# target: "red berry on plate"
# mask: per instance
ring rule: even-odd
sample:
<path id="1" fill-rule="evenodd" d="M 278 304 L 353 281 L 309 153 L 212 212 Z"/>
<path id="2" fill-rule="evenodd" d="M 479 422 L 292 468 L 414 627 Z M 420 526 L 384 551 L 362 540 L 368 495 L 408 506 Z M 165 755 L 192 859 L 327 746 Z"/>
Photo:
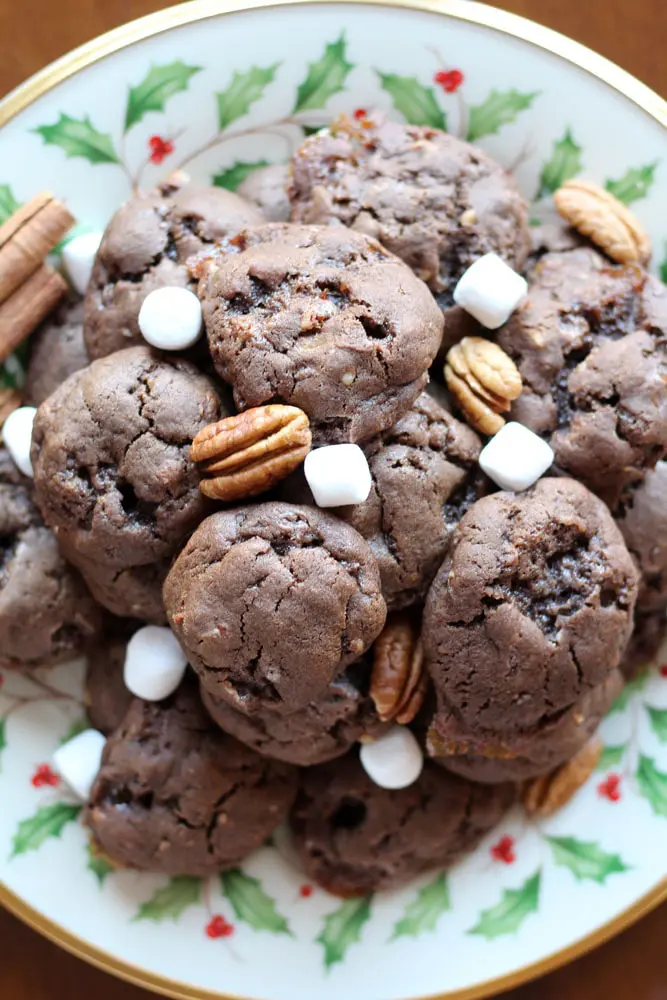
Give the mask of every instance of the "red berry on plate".
<path id="1" fill-rule="evenodd" d="M 59 785 L 60 781 L 59 775 L 54 772 L 48 764 L 39 764 L 30 780 L 34 788 L 49 787 L 55 787 Z"/>
<path id="2" fill-rule="evenodd" d="M 600 783 L 597 787 L 597 791 L 599 796 L 607 799 L 611 802 L 618 802 L 621 798 L 620 784 L 621 782 L 621 776 L 615 773 L 612 773 L 607 776 L 606 780 Z"/>
<path id="3" fill-rule="evenodd" d="M 453 69 L 448 71 L 440 71 L 435 74 L 434 78 L 434 82 L 441 86 L 446 93 L 455 93 L 464 82 L 464 75 L 459 69 Z"/>
<path id="4" fill-rule="evenodd" d="M 494 860 L 500 861 L 506 864 L 512 864 L 516 859 L 516 855 L 514 851 L 515 839 L 508 835 L 504 835 L 496 844 L 491 847 L 491 854 Z"/>
<path id="5" fill-rule="evenodd" d="M 213 916 L 206 927 L 206 933 L 209 938 L 214 939 L 228 937 L 234 933 L 234 926 L 227 921 L 223 916 L 218 914 Z"/>

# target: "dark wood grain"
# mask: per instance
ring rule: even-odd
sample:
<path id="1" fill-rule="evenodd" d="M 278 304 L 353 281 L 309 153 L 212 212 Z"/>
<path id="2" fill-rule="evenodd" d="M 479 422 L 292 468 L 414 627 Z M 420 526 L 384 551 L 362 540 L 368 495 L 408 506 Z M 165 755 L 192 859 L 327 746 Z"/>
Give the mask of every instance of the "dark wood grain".
<path id="1" fill-rule="evenodd" d="M 660 93 L 667 97 L 667 58 L 664 47 L 667 36 L 667 0 L 500 0 L 498 6 L 538 20 L 591 46 L 641 78 Z M 662 907 L 630 930 L 598 950 L 534 984 L 529 984 L 507 995 L 513 1000 L 667 1000 L 667 906 Z M 164 6 L 152 0 L 67 0 L 59 5 L 51 0 L 0 0 L 0 94 L 6 92 L 38 69 L 75 46 L 123 22 Z M 47 942 L 5 913 L 0 912 L 0 995 L 10 1000 L 140 1000 L 148 994 L 87 966 Z"/>

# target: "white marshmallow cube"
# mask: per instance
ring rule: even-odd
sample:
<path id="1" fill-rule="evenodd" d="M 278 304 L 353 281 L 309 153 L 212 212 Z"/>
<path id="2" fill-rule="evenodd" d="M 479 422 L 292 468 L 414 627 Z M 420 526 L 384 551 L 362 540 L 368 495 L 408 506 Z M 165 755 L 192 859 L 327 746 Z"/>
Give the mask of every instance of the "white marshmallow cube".
<path id="1" fill-rule="evenodd" d="M 167 697 L 177 689 L 183 678 L 187 665 L 187 659 L 176 638 L 168 627 L 149 625 L 138 630 L 131 638 L 127 646 L 124 667 L 124 681 L 127 688 L 136 696 L 147 701 L 159 701 Z"/>
<path id="2" fill-rule="evenodd" d="M 62 253 L 62 260 L 68 278 L 73 288 L 81 295 L 85 293 L 90 277 L 97 252 L 103 236 L 102 232 L 89 232 L 74 237 L 65 244 Z"/>
<path id="3" fill-rule="evenodd" d="M 33 407 L 26 406 L 17 408 L 7 417 L 2 426 L 2 437 L 5 445 L 14 463 L 23 475 L 33 478 L 33 470 L 30 455 L 33 425 L 37 410 Z"/>
<path id="4" fill-rule="evenodd" d="M 88 729 L 80 733 L 58 748 L 53 755 L 53 761 L 56 769 L 64 781 L 77 796 L 83 801 L 88 801 L 93 784 L 101 765 L 102 754 L 106 741 L 102 733 L 92 729 Z"/>
<path id="5" fill-rule="evenodd" d="M 554 459 L 554 453 L 550 445 L 535 433 L 518 422 L 509 422 L 502 427 L 483 448 L 479 457 L 479 464 L 484 472 L 502 489 L 519 492 L 529 488 L 549 469 Z"/>
<path id="6" fill-rule="evenodd" d="M 422 750 L 413 733 L 405 726 L 393 726 L 385 735 L 374 741 L 362 744 L 360 750 L 360 760 L 364 769 L 373 782 L 380 787 L 387 789 L 402 789 L 416 782 L 422 772 L 424 761 Z"/>
<path id="7" fill-rule="evenodd" d="M 202 311 L 201 304 L 196 294 L 185 288 L 176 286 L 168 286 L 151 291 L 141 305 L 138 320 L 139 327 L 143 337 L 153 347 L 168 351 L 177 351 L 187 349 L 196 343 L 202 333 Z"/>
<path id="8" fill-rule="evenodd" d="M 372 486 L 372 479 L 366 456 L 357 444 L 341 444 L 318 448 L 309 452 L 304 463 L 305 476 L 317 505 L 324 508 L 350 505 L 366 502 Z"/>
<path id="9" fill-rule="evenodd" d="M 475 261 L 464 273 L 455 287 L 453 295 L 454 301 L 487 329 L 497 329 L 507 321 L 512 313 L 521 303 L 529 290 L 526 280 L 505 263 L 499 256 L 493 253 L 488 253 Z"/>

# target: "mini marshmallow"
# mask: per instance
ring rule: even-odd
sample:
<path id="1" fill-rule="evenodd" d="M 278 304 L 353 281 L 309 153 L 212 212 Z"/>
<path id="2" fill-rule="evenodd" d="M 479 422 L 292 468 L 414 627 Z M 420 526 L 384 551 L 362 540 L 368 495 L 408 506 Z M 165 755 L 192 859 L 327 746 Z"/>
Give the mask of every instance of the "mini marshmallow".
<path id="1" fill-rule="evenodd" d="M 140 330 L 145 340 L 154 347 L 162 350 L 177 351 L 186 349 L 194 345 L 200 337 L 202 329 L 202 307 L 197 295 L 185 288 L 174 286 L 168 286 L 151 291 L 142 304 L 138 318 Z"/>
<path id="2" fill-rule="evenodd" d="M 89 232 L 76 236 L 66 243 L 62 252 L 62 258 L 65 270 L 71 284 L 78 293 L 83 295 L 86 291 L 96 256 L 103 236 L 102 232 Z"/>
<path id="3" fill-rule="evenodd" d="M 372 479 L 366 456 L 357 444 L 341 444 L 322 447 L 309 452 L 304 463 L 304 473 L 316 503 L 320 507 L 334 507 L 362 503 L 367 500 L 372 486 Z"/>
<path id="4" fill-rule="evenodd" d="M 27 406 L 17 408 L 7 417 L 2 426 L 2 436 L 5 445 L 13 461 L 22 474 L 29 477 L 33 478 L 33 470 L 30 455 L 33 425 L 37 410 L 33 407 Z"/>
<path id="5" fill-rule="evenodd" d="M 174 635 L 169 628 L 151 625 L 139 629 L 128 642 L 124 666 L 124 681 L 127 688 L 136 696 L 147 701 L 159 701 L 167 697 L 177 689 L 183 678 L 187 664 L 187 659 Z"/>
<path id="6" fill-rule="evenodd" d="M 80 733 L 58 748 L 53 755 L 54 764 L 61 777 L 76 795 L 83 801 L 88 801 L 93 784 L 101 765 L 102 754 L 106 741 L 102 733 L 92 729 L 88 729 Z"/>
<path id="7" fill-rule="evenodd" d="M 549 469 L 554 459 L 554 453 L 549 444 L 525 426 L 517 422 L 511 422 L 504 425 L 484 447 L 479 455 L 479 466 L 501 489 L 519 492 L 529 488 Z"/>
<path id="8" fill-rule="evenodd" d="M 526 296 L 528 289 L 526 280 L 505 263 L 499 256 L 493 253 L 488 253 L 475 261 L 464 273 L 454 289 L 453 300 L 487 329 L 496 329 L 503 325 Z"/>
<path id="9" fill-rule="evenodd" d="M 360 750 L 360 760 L 364 769 L 373 782 L 380 787 L 387 789 L 402 789 L 416 782 L 422 772 L 424 761 L 422 750 L 413 733 L 406 727 L 397 725 L 391 728 L 387 734 L 372 742 L 362 744 Z"/>

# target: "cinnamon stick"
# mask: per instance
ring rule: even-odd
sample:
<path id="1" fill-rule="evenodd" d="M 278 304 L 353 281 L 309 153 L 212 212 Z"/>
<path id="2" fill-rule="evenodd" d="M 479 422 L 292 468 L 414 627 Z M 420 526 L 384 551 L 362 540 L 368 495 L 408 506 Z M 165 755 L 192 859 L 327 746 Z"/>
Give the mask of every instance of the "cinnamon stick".
<path id="1" fill-rule="evenodd" d="M 55 306 L 68 292 L 67 283 L 55 270 L 43 263 L 14 293 L 9 299 L 0 305 L 0 362 L 4 361 L 34 330 Z"/>
<path id="2" fill-rule="evenodd" d="M 66 207 L 47 192 L 43 192 L 22 207 L 0 227 L 0 306 L 7 301 L 43 263 L 45 258 L 76 221 Z"/>

